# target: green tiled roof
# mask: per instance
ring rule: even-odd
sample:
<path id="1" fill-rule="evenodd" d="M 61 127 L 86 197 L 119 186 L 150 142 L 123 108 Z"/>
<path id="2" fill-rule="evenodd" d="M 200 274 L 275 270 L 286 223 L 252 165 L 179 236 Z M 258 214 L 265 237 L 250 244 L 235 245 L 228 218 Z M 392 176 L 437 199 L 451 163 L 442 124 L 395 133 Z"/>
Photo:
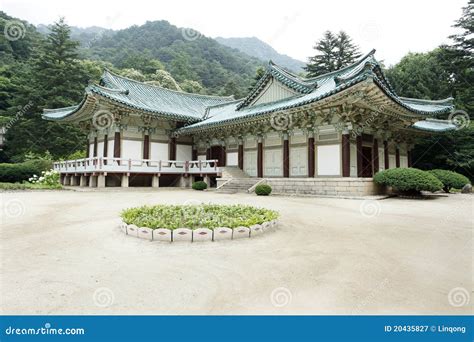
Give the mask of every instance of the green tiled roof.
<path id="1" fill-rule="evenodd" d="M 333 72 L 311 78 L 303 78 L 293 74 L 270 62 L 265 73 L 246 98 L 239 100 L 235 100 L 231 97 L 223 97 L 184 93 L 150 85 L 123 77 L 106 70 L 103 75 L 100 85 L 91 85 L 86 88 L 86 96 L 96 94 L 110 99 L 125 106 L 172 119 L 186 121 L 189 125 L 178 129 L 179 133 L 189 133 L 209 127 L 244 121 L 257 116 L 305 105 L 318 101 L 353 86 L 370 78 L 392 101 L 423 119 L 433 115 L 450 112 L 453 108 L 452 99 L 434 101 L 399 97 L 384 74 L 379 64 L 374 57 L 374 49 L 355 63 Z M 278 101 L 256 105 L 250 105 L 252 101 L 265 87 L 272 77 L 294 91 L 295 95 Z M 81 104 L 70 107 L 44 111 L 43 118 L 50 120 L 61 120 L 69 117 L 73 118 L 75 113 L 81 110 L 86 97 Z M 436 131 L 453 128 L 445 123 L 430 121 L 423 120 L 411 127 L 416 129 Z"/>

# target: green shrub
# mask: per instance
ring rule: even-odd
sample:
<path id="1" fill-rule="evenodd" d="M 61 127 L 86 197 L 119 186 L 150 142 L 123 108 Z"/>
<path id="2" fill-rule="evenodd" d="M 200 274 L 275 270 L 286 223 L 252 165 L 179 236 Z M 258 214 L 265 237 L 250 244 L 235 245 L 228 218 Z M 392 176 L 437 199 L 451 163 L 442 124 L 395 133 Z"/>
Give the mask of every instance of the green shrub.
<path id="1" fill-rule="evenodd" d="M 203 190 L 207 189 L 207 183 L 206 183 L 203 181 L 197 181 L 192 184 L 192 188 L 195 190 Z"/>
<path id="2" fill-rule="evenodd" d="M 45 190 L 45 189 L 49 190 L 60 189 L 62 188 L 60 184 L 50 185 L 46 184 L 42 184 L 22 183 L 1 183 L 0 181 L 0 190 Z"/>
<path id="3" fill-rule="evenodd" d="M 466 184 L 470 183 L 468 178 L 461 174 L 451 171 L 439 169 L 434 170 L 428 171 L 443 183 L 443 190 L 447 193 L 449 193 L 450 189 L 454 188 L 455 189 L 459 189 L 463 188 Z"/>
<path id="4" fill-rule="evenodd" d="M 52 166 L 52 162 L 47 160 L 29 160 L 22 163 L 0 163 L 0 182 L 10 182 L 8 183 L 22 182 L 27 180 L 35 175 L 39 175 L 43 171 L 49 170 Z"/>
<path id="5" fill-rule="evenodd" d="M 272 189 L 270 185 L 264 184 L 258 184 L 255 189 L 255 193 L 260 196 L 268 196 L 272 191 Z"/>
<path id="6" fill-rule="evenodd" d="M 235 228 L 241 226 L 249 227 L 253 225 L 277 219 L 279 214 L 275 211 L 243 205 L 225 205 L 204 204 L 200 205 L 167 205 L 145 206 L 127 209 L 123 210 L 120 215 L 124 222 L 128 224 L 134 224 L 140 227 L 148 227 L 153 229 L 162 228 L 174 229 L 184 227 L 192 229 L 199 228 L 206 228 L 213 229 L 219 227 L 224 227 Z"/>
<path id="7" fill-rule="evenodd" d="M 434 192 L 442 189 L 443 185 L 437 178 L 428 172 L 413 168 L 393 168 L 395 169 L 390 169 L 379 172 L 374 176 L 374 181 L 378 184 L 390 186 L 395 190 L 403 194 L 407 194 L 411 195 L 418 194 L 422 191 L 427 191 Z"/>

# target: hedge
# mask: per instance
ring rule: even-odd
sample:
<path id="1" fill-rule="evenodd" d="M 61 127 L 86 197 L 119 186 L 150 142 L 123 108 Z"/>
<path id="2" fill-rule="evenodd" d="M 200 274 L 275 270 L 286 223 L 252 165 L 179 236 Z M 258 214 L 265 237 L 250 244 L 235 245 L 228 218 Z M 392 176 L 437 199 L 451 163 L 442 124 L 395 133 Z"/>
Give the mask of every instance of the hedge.
<path id="1" fill-rule="evenodd" d="M 272 191 L 272 189 L 270 185 L 264 184 L 258 184 L 255 189 L 255 193 L 260 196 L 268 196 Z"/>
<path id="2" fill-rule="evenodd" d="M 32 160 L 21 163 L 0 163 L 0 182 L 6 182 L 11 183 L 27 181 L 28 179 L 34 175 L 40 175 L 42 171 L 49 170 L 52 166 L 52 162 L 47 160 Z"/>
<path id="3" fill-rule="evenodd" d="M 463 175 L 452 171 L 445 170 L 439 169 L 435 169 L 435 170 L 428 171 L 432 174 L 443 183 L 443 190 L 447 193 L 449 193 L 450 189 L 454 188 L 455 189 L 462 189 L 465 185 L 470 183 L 469 179 Z"/>
<path id="4" fill-rule="evenodd" d="M 395 190 L 403 194 L 418 194 L 422 191 L 428 191 L 433 192 L 443 189 L 443 184 L 438 179 L 429 172 L 413 168 L 395 168 L 378 172 L 374 177 L 374 181 L 378 184 L 383 185 L 390 186 Z"/>
<path id="5" fill-rule="evenodd" d="M 192 188 L 195 190 L 203 190 L 207 189 L 207 183 L 206 183 L 203 181 L 197 181 L 192 184 Z"/>

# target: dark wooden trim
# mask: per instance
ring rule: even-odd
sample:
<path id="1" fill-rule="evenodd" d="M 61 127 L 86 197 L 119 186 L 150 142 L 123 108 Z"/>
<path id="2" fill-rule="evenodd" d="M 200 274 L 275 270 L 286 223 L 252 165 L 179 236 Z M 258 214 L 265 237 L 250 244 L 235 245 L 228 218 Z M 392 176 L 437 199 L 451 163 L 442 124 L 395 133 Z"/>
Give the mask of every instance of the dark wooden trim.
<path id="1" fill-rule="evenodd" d="M 242 170 L 243 170 L 244 152 L 244 148 L 243 144 L 239 144 L 238 149 L 238 167 Z"/>
<path id="2" fill-rule="evenodd" d="M 363 171 L 363 160 L 362 141 L 362 137 L 363 136 L 359 135 L 356 137 L 357 157 L 357 176 L 359 177 L 363 177 L 364 172 Z"/>
<path id="3" fill-rule="evenodd" d="M 289 170 L 290 166 L 289 165 L 290 160 L 289 159 L 290 157 L 289 152 L 290 154 L 289 147 L 289 141 L 288 139 L 284 139 L 283 144 L 283 177 L 289 177 Z"/>
<path id="4" fill-rule="evenodd" d="M 86 139 L 86 158 L 89 158 L 90 156 L 90 142 L 88 136 Z"/>
<path id="5" fill-rule="evenodd" d="M 378 143 L 378 139 L 374 138 L 373 141 L 372 161 L 373 168 L 373 172 L 374 174 L 378 172 L 379 170 L 379 162 Z"/>
<path id="6" fill-rule="evenodd" d="M 175 137 L 171 137 L 169 143 L 169 160 L 176 160 L 176 139 Z"/>
<path id="7" fill-rule="evenodd" d="M 400 151 L 398 147 L 396 149 L 396 155 L 395 153 L 396 161 L 396 168 L 399 168 L 400 166 Z"/>
<path id="8" fill-rule="evenodd" d="M 257 177 L 262 178 L 263 176 L 263 143 L 261 142 L 259 142 L 257 148 Z"/>
<path id="9" fill-rule="evenodd" d="M 206 149 L 206 160 L 210 160 L 211 158 L 211 149 L 210 147 Z"/>
<path id="10" fill-rule="evenodd" d="M 227 147 L 223 146 L 221 148 L 221 158 L 219 158 L 220 163 L 219 163 L 220 165 L 219 166 L 225 167 L 226 165 L 226 148 Z"/>
<path id="11" fill-rule="evenodd" d="M 383 142 L 384 146 L 384 167 L 385 169 L 389 169 L 389 152 L 388 141 L 385 141 Z"/>
<path id="12" fill-rule="evenodd" d="M 192 160 L 198 160 L 198 150 L 194 148 L 192 150 Z"/>
<path id="13" fill-rule="evenodd" d="M 97 157 L 98 153 L 97 155 L 98 149 L 98 141 L 97 137 L 94 137 L 93 155 L 93 157 Z"/>
<path id="14" fill-rule="evenodd" d="M 105 133 L 104 140 L 103 153 L 103 157 L 106 158 L 108 157 L 108 135 L 106 134 Z M 107 163 L 107 160 L 104 160 L 104 165 L 108 164 Z"/>
<path id="15" fill-rule="evenodd" d="M 120 132 L 115 132 L 114 137 L 114 153 L 113 157 L 116 158 L 120 158 L 121 156 L 121 136 Z"/>
<path id="16" fill-rule="evenodd" d="M 147 133 L 145 136 L 144 134 L 143 145 L 143 159 L 149 159 L 150 145 L 150 141 L 149 136 Z"/>
<path id="17" fill-rule="evenodd" d="M 411 150 L 408 150 L 407 148 L 407 161 L 408 167 L 412 167 L 412 154 Z"/>
<path id="18" fill-rule="evenodd" d="M 315 141 L 314 137 L 309 137 L 308 140 L 308 177 L 314 177 L 315 175 Z"/>
<path id="19" fill-rule="evenodd" d="M 342 176 L 345 177 L 350 177 L 350 135 L 348 134 L 342 134 L 342 142 L 341 140 L 342 146 Z"/>

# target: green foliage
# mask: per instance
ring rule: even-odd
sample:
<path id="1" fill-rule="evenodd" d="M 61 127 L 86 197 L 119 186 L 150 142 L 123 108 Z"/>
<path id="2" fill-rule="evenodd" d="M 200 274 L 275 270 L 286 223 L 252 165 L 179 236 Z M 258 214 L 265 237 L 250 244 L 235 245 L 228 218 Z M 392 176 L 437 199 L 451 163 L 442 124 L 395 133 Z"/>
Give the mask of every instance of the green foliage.
<path id="1" fill-rule="evenodd" d="M 418 194 L 422 191 L 427 191 L 434 192 L 442 189 L 443 185 L 437 178 L 428 172 L 413 168 L 393 168 L 376 173 L 373 180 L 378 184 L 392 187 L 397 191 L 403 194 Z"/>
<path id="2" fill-rule="evenodd" d="M 52 164 L 50 161 L 44 160 L 31 160 L 21 163 L 4 163 L 0 164 L 0 182 L 8 182 L 12 183 L 17 182 L 22 182 L 27 180 L 35 175 L 39 175 L 44 171 L 50 169 Z"/>
<path id="3" fill-rule="evenodd" d="M 439 169 L 434 170 L 428 171 L 443 183 L 443 190 L 447 193 L 449 193 L 450 189 L 454 188 L 455 189 L 461 189 L 465 185 L 469 183 L 469 179 L 463 175 L 452 171 Z"/>
<path id="4" fill-rule="evenodd" d="M 162 228 L 176 229 L 184 227 L 192 229 L 201 228 L 208 228 L 213 229 L 219 227 L 224 227 L 235 228 L 241 226 L 249 227 L 253 225 L 277 219 L 279 215 L 277 212 L 265 209 L 242 205 L 222 205 L 205 204 L 201 205 L 167 205 L 145 206 L 127 209 L 122 211 L 120 216 L 126 224 L 134 224 L 140 227 L 148 227 L 153 229 Z"/>
<path id="5" fill-rule="evenodd" d="M 271 193 L 272 189 L 270 185 L 264 184 L 258 184 L 255 189 L 255 193 L 260 196 L 267 196 Z"/>
<path id="6" fill-rule="evenodd" d="M 197 181 L 192 184 L 192 188 L 195 190 L 203 190 L 207 189 L 207 183 L 206 183 L 203 181 Z"/>
<path id="7" fill-rule="evenodd" d="M 0 190 L 6 190 L 4 191 L 15 190 L 49 190 L 62 189 L 61 185 L 49 185 L 43 184 L 21 183 L 4 183 L 0 182 Z"/>
<path id="8" fill-rule="evenodd" d="M 72 153 L 65 158 L 65 160 L 73 160 L 82 159 L 86 158 L 86 154 L 87 155 L 85 150 L 79 150 Z"/>
<path id="9" fill-rule="evenodd" d="M 48 186 L 55 187 L 60 187 L 60 176 L 59 172 L 56 171 L 51 169 L 52 170 L 43 171 L 41 172 L 41 176 L 34 175 L 30 178 L 27 180 L 32 184 L 44 185 Z"/>
<path id="10" fill-rule="evenodd" d="M 324 34 L 323 38 L 316 42 L 314 48 L 318 53 L 314 56 L 309 58 L 309 61 L 307 65 L 304 69 L 308 72 L 308 77 L 313 77 L 337 70 L 350 64 L 356 61 L 361 55 L 357 46 L 351 42 L 353 41 L 346 32 L 341 31 L 337 34 L 327 30 Z"/>

